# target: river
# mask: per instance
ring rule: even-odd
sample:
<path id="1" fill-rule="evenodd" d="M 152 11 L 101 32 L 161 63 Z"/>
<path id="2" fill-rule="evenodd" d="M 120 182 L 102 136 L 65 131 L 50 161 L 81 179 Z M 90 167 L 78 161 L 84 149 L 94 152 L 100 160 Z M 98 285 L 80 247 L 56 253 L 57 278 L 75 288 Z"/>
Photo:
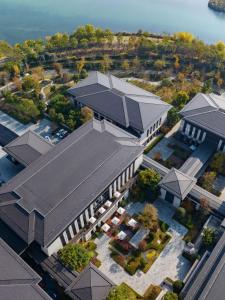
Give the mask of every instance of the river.
<path id="1" fill-rule="evenodd" d="M 59 31 L 64 32 L 72 32 L 75 27 L 89 23 L 106 28 L 110 28 L 115 31 L 125 31 L 132 32 L 141 29 L 152 32 L 159 33 L 171 33 L 179 31 L 186 31 L 191 32 L 201 39 L 208 43 L 215 42 L 219 40 L 225 40 L 225 14 L 212 11 L 207 5 L 208 0 L 37 0 L 0 0 L 0 39 L 4 39 L 11 43 L 20 42 L 26 39 L 32 39 L 46 36 Z"/>

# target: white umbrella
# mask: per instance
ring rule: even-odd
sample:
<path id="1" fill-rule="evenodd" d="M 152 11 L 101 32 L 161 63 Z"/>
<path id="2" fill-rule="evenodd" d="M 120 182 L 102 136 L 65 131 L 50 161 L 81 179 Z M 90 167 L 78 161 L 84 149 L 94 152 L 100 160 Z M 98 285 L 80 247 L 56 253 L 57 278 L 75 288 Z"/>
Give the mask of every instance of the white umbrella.
<path id="1" fill-rule="evenodd" d="M 96 218 L 92 216 L 89 220 L 90 223 L 93 224 L 96 222 Z"/>
<path id="2" fill-rule="evenodd" d="M 112 219 L 112 223 L 115 225 L 118 225 L 120 221 L 117 217 L 115 217 Z"/>
<path id="3" fill-rule="evenodd" d="M 101 227 L 104 232 L 109 232 L 107 231 L 111 228 L 110 227 L 109 225 L 105 223 L 102 227 Z"/>
<path id="4" fill-rule="evenodd" d="M 105 206 L 110 207 L 112 204 L 112 202 L 108 200 L 107 200 L 105 204 Z"/>
<path id="5" fill-rule="evenodd" d="M 118 239 L 123 240 L 125 239 L 127 235 L 124 231 L 120 231 L 118 235 L 117 236 Z"/>
<path id="6" fill-rule="evenodd" d="M 128 223 L 129 226 L 134 227 L 137 225 L 137 221 L 132 218 L 131 218 Z"/>
<path id="7" fill-rule="evenodd" d="M 117 198 L 119 198 L 121 195 L 121 193 L 117 191 L 114 193 L 114 197 Z"/>
<path id="8" fill-rule="evenodd" d="M 125 209 L 121 207 L 119 207 L 117 211 L 120 215 L 123 215 L 125 213 Z"/>
<path id="9" fill-rule="evenodd" d="M 104 207 L 100 207 L 100 209 L 98 210 L 102 215 L 105 211 L 105 208 Z"/>

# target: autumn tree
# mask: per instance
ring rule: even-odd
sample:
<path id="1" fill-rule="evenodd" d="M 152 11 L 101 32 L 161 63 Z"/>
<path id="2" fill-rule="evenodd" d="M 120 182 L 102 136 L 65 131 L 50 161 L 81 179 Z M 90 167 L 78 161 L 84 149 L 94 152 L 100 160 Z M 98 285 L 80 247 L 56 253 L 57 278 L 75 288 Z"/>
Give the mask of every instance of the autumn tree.
<path id="1" fill-rule="evenodd" d="M 142 213 L 142 214 L 139 215 L 138 219 L 139 221 L 142 225 L 144 227 L 147 229 L 151 230 L 155 230 L 157 228 L 158 222 L 158 213 L 156 208 L 151 204 L 146 204 Z"/>
<path id="2" fill-rule="evenodd" d="M 86 107 L 82 107 L 84 108 L 81 108 L 81 117 L 82 123 L 85 123 L 93 118 L 93 112 L 90 108 Z"/>
<path id="3" fill-rule="evenodd" d="M 80 75 L 86 63 L 85 57 L 83 57 L 77 62 L 76 63 L 76 70 L 79 75 Z"/>
<path id="4" fill-rule="evenodd" d="M 110 57 L 108 57 L 110 56 L 106 54 L 102 56 L 104 57 L 103 58 L 101 62 L 101 67 L 103 72 L 105 72 L 109 71 L 109 70 L 112 66 L 113 63 Z"/>

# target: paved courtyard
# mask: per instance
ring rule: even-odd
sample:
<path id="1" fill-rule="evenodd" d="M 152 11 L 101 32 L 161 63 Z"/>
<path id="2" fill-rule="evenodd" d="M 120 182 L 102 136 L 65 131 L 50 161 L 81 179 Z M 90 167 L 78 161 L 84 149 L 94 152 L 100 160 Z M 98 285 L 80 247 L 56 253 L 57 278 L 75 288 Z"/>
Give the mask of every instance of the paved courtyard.
<path id="1" fill-rule="evenodd" d="M 183 257 L 182 253 L 185 243 L 182 239 L 186 233 L 187 229 L 172 219 L 175 209 L 166 202 L 157 199 L 154 204 L 158 210 L 159 218 L 170 226 L 169 231 L 172 236 L 172 238 L 165 248 L 146 274 L 141 271 L 136 272 L 135 276 L 131 276 L 126 272 L 119 265 L 114 262 L 110 256 L 110 252 L 108 247 L 110 239 L 104 234 L 100 239 L 96 239 L 97 246 L 98 256 L 102 263 L 100 270 L 110 278 L 117 284 L 124 282 L 128 284 L 140 294 L 143 295 L 150 284 L 160 285 L 167 276 L 174 280 L 178 279 L 183 280 L 191 266 L 188 260 Z M 142 211 L 146 203 L 133 203 L 128 205 L 126 210 L 131 215 Z"/>

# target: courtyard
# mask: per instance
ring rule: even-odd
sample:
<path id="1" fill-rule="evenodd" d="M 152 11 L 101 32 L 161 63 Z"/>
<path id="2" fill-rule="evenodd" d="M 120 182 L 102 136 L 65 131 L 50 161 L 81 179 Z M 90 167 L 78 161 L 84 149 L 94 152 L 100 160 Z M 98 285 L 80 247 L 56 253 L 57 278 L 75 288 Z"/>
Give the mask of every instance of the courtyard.
<path id="1" fill-rule="evenodd" d="M 173 280 L 183 280 L 191 266 L 190 262 L 182 256 L 182 254 L 185 244 L 183 238 L 187 232 L 186 228 L 174 220 L 173 216 L 175 212 L 175 208 L 161 200 L 155 200 L 154 205 L 158 212 L 159 219 L 169 225 L 169 229 L 168 231 L 171 236 L 170 240 L 147 272 L 145 273 L 139 270 L 132 276 L 127 273 L 123 268 L 114 261 L 111 257 L 110 243 L 111 239 L 108 235 L 104 234 L 95 240 L 97 246 L 98 258 L 102 263 L 100 267 L 100 270 L 109 277 L 117 284 L 124 282 L 130 286 L 140 294 L 143 295 L 147 289 L 151 284 L 156 285 L 161 285 L 165 278 L 169 277 Z M 146 203 L 135 202 L 137 203 L 131 203 L 125 208 L 127 213 L 132 216 L 142 212 Z"/>

